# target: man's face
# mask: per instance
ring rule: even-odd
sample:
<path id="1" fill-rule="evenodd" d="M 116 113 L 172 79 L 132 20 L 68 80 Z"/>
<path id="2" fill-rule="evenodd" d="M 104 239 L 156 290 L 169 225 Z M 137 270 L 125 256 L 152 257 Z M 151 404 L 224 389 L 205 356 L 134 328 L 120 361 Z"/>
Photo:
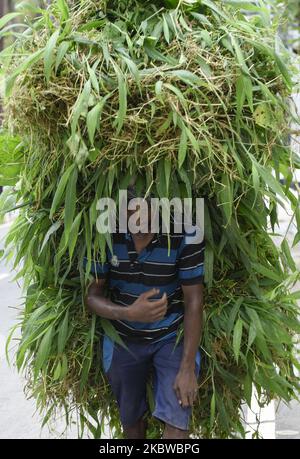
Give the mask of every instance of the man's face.
<path id="1" fill-rule="evenodd" d="M 127 222 L 129 231 L 134 234 L 138 238 L 143 238 L 147 234 L 151 233 L 151 204 L 147 201 L 141 198 L 136 198 L 138 199 L 129 201 L 127 212 Z"/>
<path id="2" fill-rule="evenodd" d="M 150 200 L 146 200 L 142 198 L 137 198 L 129 200 L 127 208 L 127 225 L 129 232 L 135 235 L 136 237 L 141 238 L 145 237 L 145 235 L 152 232 L 156 232 L 156 228 L 151 230 L 151 222 L 155 223 L 157 219 L 157 212 L 156 205 L 152 206 Z"/>

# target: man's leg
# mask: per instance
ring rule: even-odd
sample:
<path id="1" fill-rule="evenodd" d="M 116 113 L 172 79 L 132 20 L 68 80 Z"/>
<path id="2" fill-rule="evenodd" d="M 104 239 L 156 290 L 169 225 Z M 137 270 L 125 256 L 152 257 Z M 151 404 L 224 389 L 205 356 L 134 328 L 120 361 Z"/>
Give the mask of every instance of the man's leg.
<path id="1" fill-rule="evenodd" d="M 137 423 L 132 426 L 123 426 L 124 435 L 126 439 L 145 439 L 146 437 L 147 423 L 146 419 L 140 418 L 137 422 Z"/>
<path id="2" fill-rule="evenodd" d="M 145 344 L 126 342 L 127 349 L 117 344 L 113 343 L 105 336 L 103 351 L 103 356 L 105 370 L 107 377 L 117 401 L 120 413 L 120 417 L 124 432 L 125 437 L 131 439 L 146 438 L 146 423 L 143 418 L 148 408 L 146 398 L 146 388 L 149 371 L 151 367 L 151 360 Z"/>
<path id="3" fill-rule="evenodd" d="M 187 430 L 182 430 L 170 425 L 166 423 L 163 435 L 163 439 L 188 439 L 189 437 L 189 431 Z"/>
<path id="4" fill-rule="evenodd" d="M 189 432 L 188 427 L 191 414 L 191 407 L 182 407 L 180 404 L 173 387 L 181 363 L 183 351 L 183 342 L 178 343 L 174 349 L 176 338 L 171 338 L 155 343 L 156 349 L 153 358 L 153 363 L 155 371 L 154 391 L 155 401 L 155 408 L 153 415 L 165 423 L 165 430 L 163 436 L 164 439 L 185 439 L 189 437 Z M 196 373 L 198 376 L 200 367 L 199 363 L 200 357 L 199 353 L 196 360 Z"/>

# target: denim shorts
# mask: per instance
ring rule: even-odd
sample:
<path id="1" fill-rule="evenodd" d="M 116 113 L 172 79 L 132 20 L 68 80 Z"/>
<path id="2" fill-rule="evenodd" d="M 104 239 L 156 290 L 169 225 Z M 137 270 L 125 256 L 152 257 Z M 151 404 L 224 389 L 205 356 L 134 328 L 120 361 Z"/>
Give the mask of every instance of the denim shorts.
<path id="1" fill-rule="evenodd" d="M 153 343 L 126 341 L 127 349 L 113 342 L 107 335 L 103 337 L 103 364 L 105 372 L 117 401 L 123 426 L 133 426 L 148 411 L 147 398 L 147 382 L 152 374 L 154 391 L 153 395 L 155 407 L 152 415 L 162 421 L 174 427 L 184 430 L 188 430 L 191 413 L 191 407 L 182 407 L 180 404 L 173 388 L 174 381 L 179 370 L 183 352 L 183 345 L 182 341 L 175 346 L 176 336 L 169 337 Z M 199 377 L 201 356 L 198 349 L 195 365 L 195 375 Z"/>

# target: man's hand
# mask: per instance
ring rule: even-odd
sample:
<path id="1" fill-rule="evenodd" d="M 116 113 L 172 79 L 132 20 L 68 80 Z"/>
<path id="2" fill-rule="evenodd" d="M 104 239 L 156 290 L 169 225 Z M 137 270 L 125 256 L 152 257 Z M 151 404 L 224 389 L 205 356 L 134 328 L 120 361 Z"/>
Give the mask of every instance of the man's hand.
<path id="1" fill-rule="evenodd" d="M 173 388 L 174 388 L 176 395 L 181 406 L 184 408 L 192 406 L 196 398 L 198 390 L 197 380 L 194 369 L 180 369 L 176 377 Z"/>
<path id="2" fill-rule="evenodd" d="M 151 289 L 138 297 L 133 304 L 128 307 L 128 320 L 132 321 L 143 322 L 153 322 L 161 320 L 165 316 L 167 309 L 167 296 L 165 292 L 161 299 L 155 300 L 150 300 L 150 298 L 158 294 L 160 290 L 156 289 Z"/>

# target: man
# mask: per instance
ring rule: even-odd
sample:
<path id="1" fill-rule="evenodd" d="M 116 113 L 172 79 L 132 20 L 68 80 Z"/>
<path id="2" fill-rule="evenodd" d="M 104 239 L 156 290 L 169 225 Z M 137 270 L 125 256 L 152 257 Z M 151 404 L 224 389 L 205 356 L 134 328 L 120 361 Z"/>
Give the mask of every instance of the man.
<path id="1" fill-rule="evenodd" d="M 197 379 L 200 369 L 200 359 L 199 346 L 202 325 L 204 240 L 196 244 L 190 244 L 188 234 L 175 234 L 173 229 L 169 236 L 161 228 L 154 235 L 149 228 L 148 232 L 126 233 L 117 233 L 113 235 L 112 252 L 108 251 L 106 264 L 94 262 L 92 271 L 96 278 L 88 288 L 86 303 L 89 310 L 106 319 L 110 319 L 128 348 L 115 343 L 106 335 L 103 340 L 103 361 L 104 369 L 118 403 L 125 437 L 131 439 L 146 438 L 146 422 L 145 415 L 148 409 L 146 394 L 146 387 L 150 372 L 154 371 L 154 389 L 155 409 L 152 414 L 165 424 L 163 438 L 168 439 L 174 438 L 181 439 L 188 438 L 188 427 L 192 406 L 197 394 Z M 176 344 L 178 328 L 183 322 L 184 338 Z M 109 298 L 104 295 L 106 282 L 111 294 Z"/>

